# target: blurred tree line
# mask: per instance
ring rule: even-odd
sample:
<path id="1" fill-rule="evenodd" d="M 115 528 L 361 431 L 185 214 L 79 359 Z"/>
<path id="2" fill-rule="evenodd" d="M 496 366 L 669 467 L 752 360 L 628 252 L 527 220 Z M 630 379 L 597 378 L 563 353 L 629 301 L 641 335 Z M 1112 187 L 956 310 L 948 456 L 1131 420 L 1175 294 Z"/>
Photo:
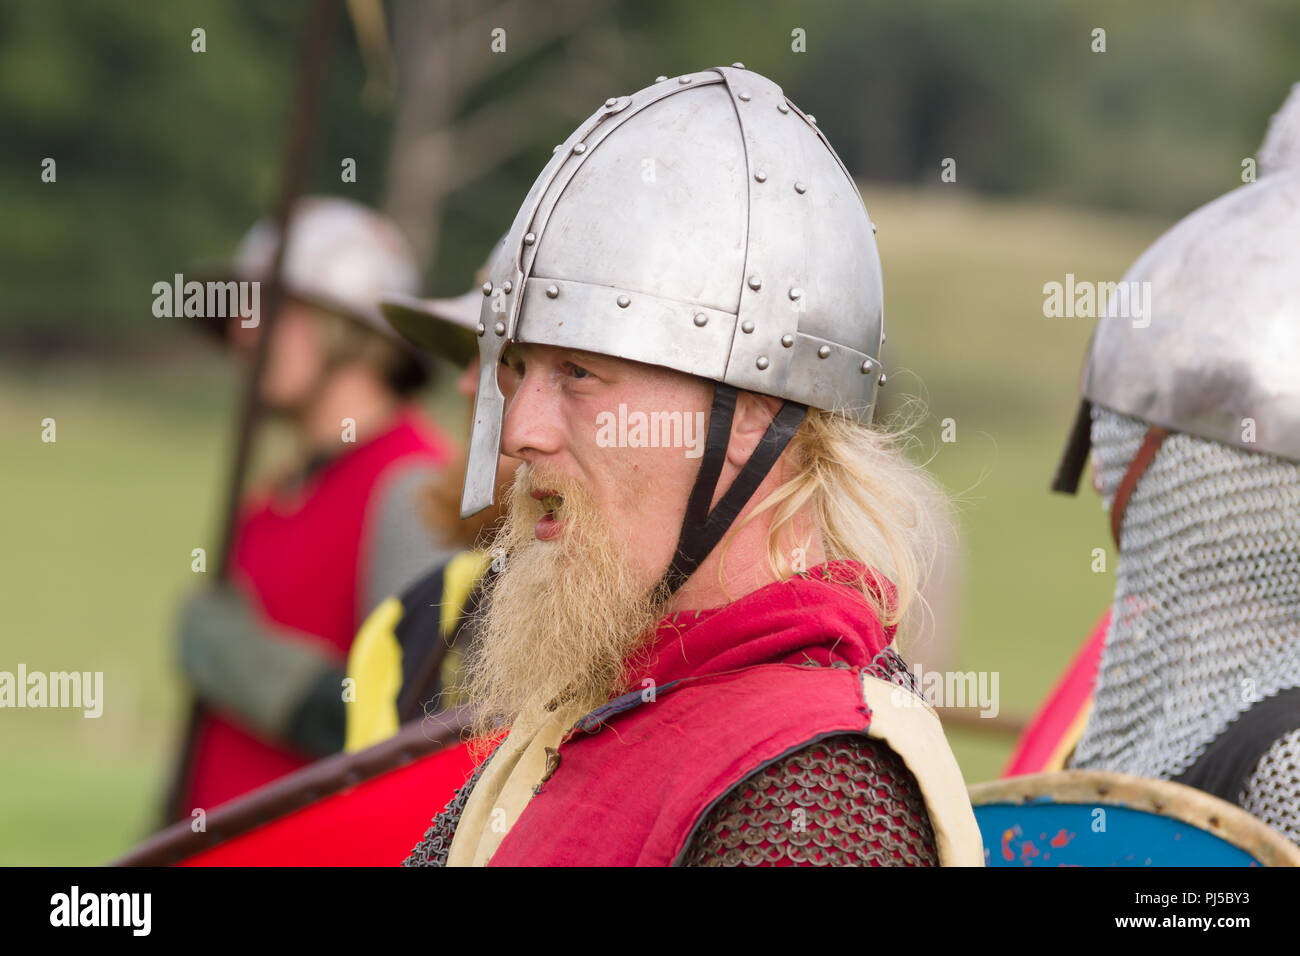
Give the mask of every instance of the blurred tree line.
<path id="1" fill-rule="evenodd" d="M 852 171 L 864 178 L 938 185 L 942 160 L 957 160 L 957 188 L 1176 216 L 1241 183 L 1241 161 L 1255 150 L 1271 113 L 1300 74 L 1300 5 L 1291 0 L 1173 0 L 1074 2 L 1031 0 L 761 0 L 703 3 L 693 0 L 350 0 L 342 13 L 310 188 L 388 206 L 429 254 L 427 292 L 448 295 L 462 290 L 556 144 L 604 98 L 648 85 L 654 78 L 739 60 L 777 80 L 795 102 L 814 113 Z M 46 0 L 0 6 L 0 167 L 4 216 L 0 239 L 0 346 L 137 345 L 173 334 L 175 322 L 153 318 L 151 285 L 208 258 L 227 255 L 252 221 L 270 210 L 278 189 L 304 2 Z M 356 159 L 356 183 L 341 182 L 342 159 Z M 57 182 L 41 182 L 42 160 L 56 160 Z M 191 30 L 204 29 L 206 52 L 193 52 Z M 490 50 L 496 25 L 505 30 L 503 53 Z M 380 54 L 373 49 L 375 12 L 381 13 Z M 1096 28 L 1105 29 L 1105 52 L 1094 52 Z"/>

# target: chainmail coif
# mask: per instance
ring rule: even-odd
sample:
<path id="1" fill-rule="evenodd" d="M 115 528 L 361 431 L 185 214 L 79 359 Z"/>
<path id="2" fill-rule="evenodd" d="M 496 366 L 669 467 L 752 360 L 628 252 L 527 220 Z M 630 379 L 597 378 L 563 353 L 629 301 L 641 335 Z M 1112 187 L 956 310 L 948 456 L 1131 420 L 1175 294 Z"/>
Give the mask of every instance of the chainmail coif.
<path id="1" fill-rule="evenodd" d="M 1185 771 L 1232 721 L 1254 703 L 1300 684 L 1300 466 L 1293 462 L 1178 433 L 1168 435 L 1130 497 L 1123 520 L 1114 605 L 1088 721 L 1070 764 L 1079 769 L 1102 769 L 1166 779 Z M 1297 840 L 1300 829 L 1300 732 L 1281 737 L 1259 764 L 1239 802 L 1257 816 Z M 1095 471 L 1107 508 L 1149 427 L 1145 423 L 1095 407 L 1092 434 Z"/>

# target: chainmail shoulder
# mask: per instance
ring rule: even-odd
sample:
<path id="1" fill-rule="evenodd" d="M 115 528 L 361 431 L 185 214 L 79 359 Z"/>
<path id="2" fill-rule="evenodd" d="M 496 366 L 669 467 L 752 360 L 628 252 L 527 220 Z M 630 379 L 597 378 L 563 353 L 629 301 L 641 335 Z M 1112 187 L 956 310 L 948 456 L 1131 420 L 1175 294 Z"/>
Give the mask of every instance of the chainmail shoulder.
<path id="1" fill-rule="evenodd" d="M 1276 740 L 1260 760 L 1237 802 L 1250 813 L 1280 832 L 1295 843 L 1300 844 L 1300 728 Z"/>
<path id="2" fill-rule="evenodd" d="M 862 669 L 869 675 L 907 689 L 924 700 L 924 694 L 915 675 L 907 663 L 890 644 L 878 652 L 867 666 Z"/>
<path id="3" fill-rule="evenodd" d="M 452 840 L 464 809 L 473 790 L 486 768 L 491 755 L 477 767 L 472 775 L 457 791 L 441 812 L 434 818 L 431 826 L 401 865 L 407 867 L 422 866 L 445 867 Z"/>
<path id="4" fill-rule="evenodd" d="M 1230 723 L 1255 702 L 1300 684 L 1300 464 L 1180 433 L 1169 434 L 1130 497 L 1124 518 L 1111 624 L 1105 640 L 1090 716 L 1070 764 L 1075 768 L 1108 770 L 1166 779 L 1183 773 Z M 1095 406 L 1092 427 L 1093 463 L 1102 498 L 1108 508 L 1148 426 L 1142 422 Z"/>
<path id="5" fill-rule="evenodd" d="M 747 777 L 710 810 L 700 822 L 682 862 L 690 866 L 835 865 L 882 866 L 938 866 L 938 852 L 932 825 L 916 780 L 898 755 L 882 742 L 859 734 L 831 736 L 793 753 Z"/>

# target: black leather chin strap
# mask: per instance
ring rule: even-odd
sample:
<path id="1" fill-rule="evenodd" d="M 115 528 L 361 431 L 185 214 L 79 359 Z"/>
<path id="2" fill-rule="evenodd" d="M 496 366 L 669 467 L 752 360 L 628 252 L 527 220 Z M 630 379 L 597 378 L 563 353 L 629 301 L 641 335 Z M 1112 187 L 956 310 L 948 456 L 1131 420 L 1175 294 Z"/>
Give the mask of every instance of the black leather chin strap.
<path id="1" fill-rule="evenodd" d="M 718 382 L 715 388 L 706 441 L 700 468 L 689 498 L 675 555 L 660 584 L 666 595 L 675 592 L 690 576 L 718 544 L 787 446 L 807 414 L 807 405 L 785 400 L 752 454 L 716 507 L 710 509 L 725 459 L 736 405 L 737 390 L 732 386 Z"/>

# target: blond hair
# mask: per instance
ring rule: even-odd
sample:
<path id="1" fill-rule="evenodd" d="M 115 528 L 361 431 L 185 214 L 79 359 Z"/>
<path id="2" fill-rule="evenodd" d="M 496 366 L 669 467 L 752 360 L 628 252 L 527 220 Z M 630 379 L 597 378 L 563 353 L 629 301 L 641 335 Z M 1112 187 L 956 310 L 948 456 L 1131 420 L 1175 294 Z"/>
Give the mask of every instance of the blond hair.
<path id="1" fill-rule="evenodd" d="M 910 641 L 921 628 L 921 615 L 929 612 L 922 591 L 943 543 L 954 538 L 951 501 L 934 477 L 907 457 L 907 448 L 915 442 L 911 427 L 871 427 L 838 413 L 812 408 L 785 451 L 795 474 L 766 497 L 730 534 L 761 513 L 774 509 L 767 541 L 769 566 L 779 581 L 797 574 L 794 548 L 807 546 L 807 541 L 792 540 L 794 518 L 805 508 L 820 533 L 827 560 L 857 560 L 868 568 L 868 577 L 860 582 L 861 591 L 885 627 L 899 627 L 899 640 Z"/>

